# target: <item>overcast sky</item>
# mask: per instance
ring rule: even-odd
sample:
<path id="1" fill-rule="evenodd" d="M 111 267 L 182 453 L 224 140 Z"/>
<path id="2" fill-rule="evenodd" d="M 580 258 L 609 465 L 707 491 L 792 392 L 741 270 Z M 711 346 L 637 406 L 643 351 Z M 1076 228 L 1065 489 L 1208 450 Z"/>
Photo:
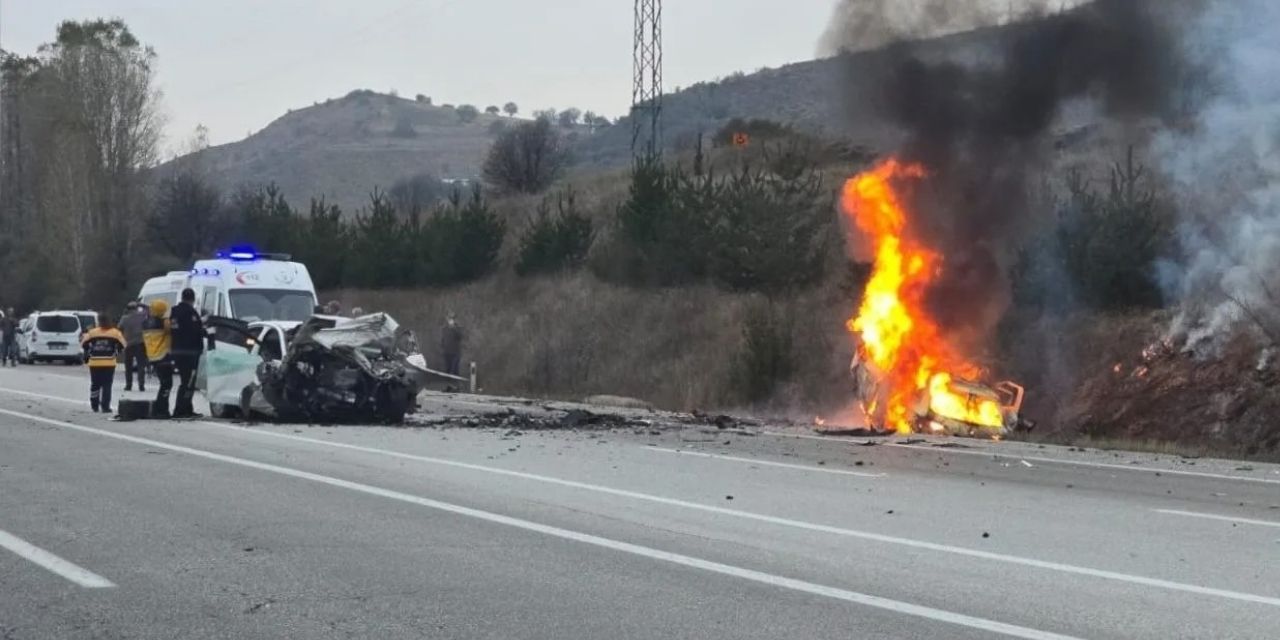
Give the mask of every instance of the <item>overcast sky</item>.
<path id="1" fill-rule="evenodd" d="M 439 103 L 489 105 L 515 100 L 524 113 L 541 108 L 575 106 L 613 116 L 624 114 L 630 102 L 632 0 L 110 0 L 0 0 L 0 47 L 20 53 L 32 53 L 39 44 L 53 39 L 56 23 L 67 18 L 120 17 L 157 52 L 164 111 L 168 121 L 166 148 L 182 147 L 198 123 L 206 124 L 214 144 L 238 140 L 292 109 L 363 87 L 385 92 L 393 88 L 406 98 L 422 92 Z M 813 58 L 835 0 L 666 0 L 664 8 L 666 90 L 727 74 Z"/>

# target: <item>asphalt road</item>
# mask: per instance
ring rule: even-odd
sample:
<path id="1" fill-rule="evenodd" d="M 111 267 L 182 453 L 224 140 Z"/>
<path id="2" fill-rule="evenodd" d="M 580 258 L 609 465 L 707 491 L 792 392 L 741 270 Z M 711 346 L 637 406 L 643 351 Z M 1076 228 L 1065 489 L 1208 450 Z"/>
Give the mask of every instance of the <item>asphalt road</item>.
<path id="1" fill-rule="evenodd" d="M 611 431 L 513 431 L 509 429 L 243 426 L 213 421 L 116 423 L 88 411 L 84 370 L 53 365 L 0 370 L 0 638 L 980 638 L 1280 638 L 1280 467 L 1003 443 L 841 440 L 787 430 L 644 427 Z M 523 403 L 440 397 L 426 407 L 436 413 L 501 410 Z"/>

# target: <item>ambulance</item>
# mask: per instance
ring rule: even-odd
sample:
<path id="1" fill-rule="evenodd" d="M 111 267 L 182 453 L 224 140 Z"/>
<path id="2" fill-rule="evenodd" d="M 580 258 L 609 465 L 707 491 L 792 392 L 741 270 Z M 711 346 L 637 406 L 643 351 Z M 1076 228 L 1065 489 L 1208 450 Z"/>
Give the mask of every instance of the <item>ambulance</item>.
<path id="1" fill-rule="evenodd" d="M 145 306 L 156 300 L 162 300 L 172 306 L 178 302 L 182 290 L 189 287 L 196 292 L 196 305 L 202 314 L 234 318 L 247 322 L 279 321 L 300 323 L 311 317 L 317 304 L 317 297 L 312 279 L 304 264 L 293 262 L 288 254 L 260 253 L 250 248 L 238 248 L 218 253 L 214 258 L 198 260 L 189 271 L 175 271 L 147 280 L 137 296 Z"/>

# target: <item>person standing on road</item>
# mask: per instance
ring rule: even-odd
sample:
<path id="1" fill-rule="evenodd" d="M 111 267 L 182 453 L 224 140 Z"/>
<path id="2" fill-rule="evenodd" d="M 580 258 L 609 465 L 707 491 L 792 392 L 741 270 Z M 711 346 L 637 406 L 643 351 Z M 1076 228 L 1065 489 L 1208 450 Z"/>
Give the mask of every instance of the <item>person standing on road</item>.
<path id="1" fill-rule="evenodd" d="M 8 365 L 17 367 L 17 333 L 19 326 L 19 322 L 14 310 L 11 306 L 4 312 L 0 312 L 0 366 Z"/>
<path id="2" fill-rule="evenodd" d="M 88 362 L 91 383 L 90 392 L 91 409 L 95 412 L 111 413 L 112 391 L 118 356 L 126 349 L 126 340 L 120 331 L 115 328 L 113 320 L 105 314 L 98 326 L 92 328 L 84 334 L 81 344 Z"/>
<path id="3" fill-rule="evenodd" d="M 446 322 L 441 332 L 441 350 L 445 365 L 445 373 L 455 376 L 459 375 L 461 355 L 461 351 L 465 336 L 462 328 L 458 325 L 455 315 L 451 312 L 447 317 Z"/>
<path id="4" fill-rule="evenodd" d="M 195 376 L 204 347 L 206 335 L 200 313 L 194 306 L 196 295 L 193 289 L 187 288 L 182 291 L 180 303 L 170 311 L 173 362 L 177 370 L 179 385 L 173 412 L 173 418 L 189 418 L 200 417 L 194 412 L 193 401 L 195 390 Z"/>
<path id="5" fill-rule="evenodd" d="M 135 372 L 138 380 L 138 389 L 141 393 L 146 391 L 145 386 L 147 359 L 146 348 L 143 336 L 144 329 L 147 319 L 146 310 L 139 301 L 130 302 L 119 324 L 119 329 L 125 340 L 126 345 L 124 354 L 125 366 L 125 392 L 132 391 Z"/>
<path id="6" fill-rule="evenodd" d="M 171 350 L 172 341 L 168 305 L 163 299 L 150 302 L 149 316 L 146 320 L 143 332 L 146 354 L 149 362 L 158 381 L 159 388 L 150 412 L 151 418 L 164 419 L 170 418 L 169 397 L 173 382 L 173 364 Z"/>

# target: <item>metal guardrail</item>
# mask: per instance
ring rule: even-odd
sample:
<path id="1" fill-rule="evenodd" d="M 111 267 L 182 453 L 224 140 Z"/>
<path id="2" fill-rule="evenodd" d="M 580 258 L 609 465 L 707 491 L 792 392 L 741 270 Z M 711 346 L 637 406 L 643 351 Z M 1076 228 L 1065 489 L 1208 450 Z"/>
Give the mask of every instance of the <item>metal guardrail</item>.
<path id="1" fill-rule="evenodd" d="M 437 378 L 460 382 L 467 385 L 469 393 L 476 393 L 478 386 L 477 366 L 474 361 L 470 363 L 469 376 L 466 377 L 454 375 L 439 371 L 427 368 L 428 373 Z"/>

